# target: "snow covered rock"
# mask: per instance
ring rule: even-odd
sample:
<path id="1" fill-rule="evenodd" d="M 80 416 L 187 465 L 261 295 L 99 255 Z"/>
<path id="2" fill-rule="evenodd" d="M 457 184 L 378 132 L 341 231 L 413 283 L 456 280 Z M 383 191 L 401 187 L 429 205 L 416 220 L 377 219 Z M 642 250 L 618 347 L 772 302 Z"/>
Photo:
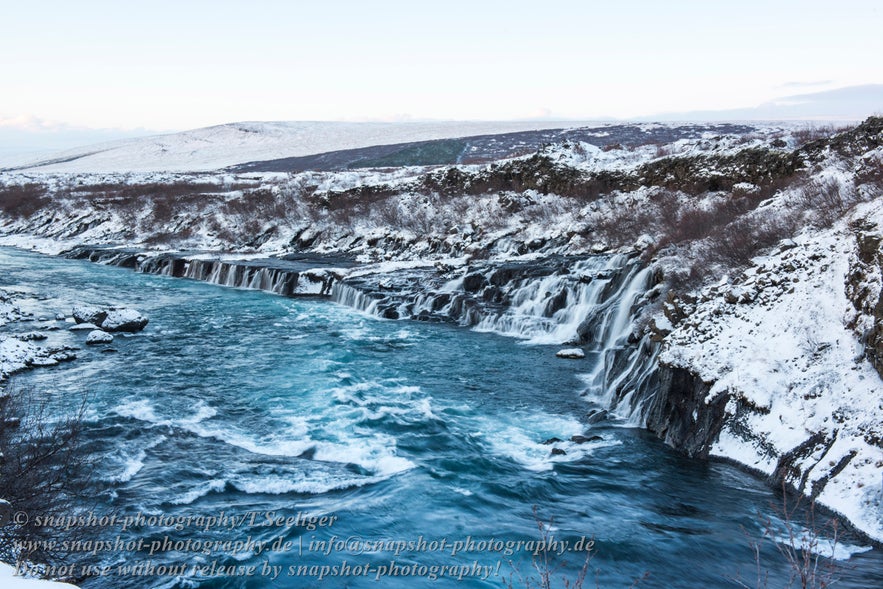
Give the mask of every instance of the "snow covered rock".
<path id="1" fill-rule="evenodd" d="M 100 325 L 107 316 L 107 311 L 95 307 L 87 306 L 75 306 L 72 311 L 73 318 L 77 324 L 88 323 Z"/>
<path id="2" fill-rule="evenodd" d="M 18 334 L 17 338 L 23 341 L 35 341 L 44 340 L 48 337 L 45 333 L 39 332 L 28 332 L 23 334 Z"/>
<path id="3" fill-rule="evenodd" d="M 55 362 L 55 364 L 72 361 L 78 359 L 75 352 L 77 348 L 73 348 L 68 346 L 64 346 L 59 348 L 55 348 L 48 350 L 49 358 Z"/>
<path id="4" fill-rule="evenodd" d="M 582 349 L 576 348 L 569 348 L 567 349 L 563 349 L 557 352 L 556 355 L 557 357 L 567 359 L 581 359 L 585 358 L 585 353 Z"/>
<path id="5" fill-rule="evenodd" d="M 8 376 L 16 372 L 23 370 L 33 363 L 39 354 L 39 350 L 31 344 L 22 341 L 16 338 L 0 336 L 0 380 L 4 379 Z"/>
<path id="6" fill-rule="evenodd" d="M 87 345 L 91 345 L 109 343 L 113 341 L 114 337 L 112 334 L 105 332 L 101 330 L 92 330 L 88 335 L 85 342 Z"/>
<path id="7" fill-rule="evenodd" d="M 139 312 L 132 309 L 120 309 L 107 312 L 106 318 L 101 322 L 100 326 L 103 330 L 111 332 L 136 332 L 144 329 L 148 322 L 148 318 Z"/>
<path id="8" fill-rule="evenodd" d="M 100 329 L 110 332 L 122 331 L 127 332 L 136 332 L 144 329 L 148 322 L 148 318 L 136 310 L 127 308 L 106 310 L 87 306 L 78 306 L 73 308 L 73 317 L 77 324 L 70 330 L 87 329 L 93 330 Z"/>
<path id="9" fill-rule="evenodd" d="M 99 326 L 93 323 L 89 322 L 84 322 L 86 323 L 81 323 L 74 325 L 69 328 L 70 331 L 92 331 L 100 328 Z"/>

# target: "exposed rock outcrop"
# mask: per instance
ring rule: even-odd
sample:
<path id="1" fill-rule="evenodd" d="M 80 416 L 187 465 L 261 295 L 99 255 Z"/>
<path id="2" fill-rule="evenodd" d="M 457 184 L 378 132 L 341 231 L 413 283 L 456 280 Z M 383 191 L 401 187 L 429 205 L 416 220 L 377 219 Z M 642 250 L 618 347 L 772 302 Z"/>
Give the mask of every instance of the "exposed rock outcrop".
<path id="1" fill-rule="evenodd" d="M 711 386 L 689 370 L 675 366 L 661 365 L 658 372 L 657 391 L 643 411 L 647 428 L 655 433 L 667 443 L 693 457 L 707 458 L 723 426 L 726 415 L 725 408 L 729 399 L 729 395 L 721 395 L 708 402 L 708 397 Z"/>
<path id="2" fill-rule="evenodd" d="M 875 224 L 867 222 L 858 222 L 852 227 L 855 232 L 856 248 L 850 258 L 850 265 L 846 280 L 846 293 L 855 310 L 855 315 L 850 318 L 849 324 L 855 331 L 863 345 L 865 355 L 874 366 L 878 373 L 883 377 L 883 287 L 883 234 Z"/>

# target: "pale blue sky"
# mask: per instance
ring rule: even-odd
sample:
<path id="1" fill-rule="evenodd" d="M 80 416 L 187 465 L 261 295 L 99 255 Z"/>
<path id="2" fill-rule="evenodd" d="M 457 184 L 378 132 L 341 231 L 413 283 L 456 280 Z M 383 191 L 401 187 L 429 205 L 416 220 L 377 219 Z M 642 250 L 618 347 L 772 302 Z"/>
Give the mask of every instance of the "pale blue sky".
<path id="1" fill-rule="evenodd" d="M 883 81 L 883 9 L 879 0 L 714 2 L 710 0 L 620 1 L 449 1 L 442 3 L 391 0 L 231 1 L 0 1 L 0 126 L 69 124 L 73 127 L 172 130 L 243 120 L 358 120 L 408 118 L 471 119 L 638 117 L 673 111 L 712 110 L 756 105 L 776 97 Z"/>

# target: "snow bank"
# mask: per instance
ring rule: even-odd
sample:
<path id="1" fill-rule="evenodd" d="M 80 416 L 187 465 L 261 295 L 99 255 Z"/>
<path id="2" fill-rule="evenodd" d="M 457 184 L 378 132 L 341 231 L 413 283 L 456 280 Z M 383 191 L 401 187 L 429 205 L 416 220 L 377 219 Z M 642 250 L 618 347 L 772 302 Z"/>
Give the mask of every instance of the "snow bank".
<path id="1" fill-rule="evenodd" d="M 4 563 L 0 563 L 0 586 L 6 589 L 77 589 L 76 586 L 71 584 L 16 576 L 14 567 Z"/>
<path id="2" fill-rule="evenodd" d="M 25 369 L 39 356 L 39 349 L 31 344 L 12 337 L 0 336 L 0 381 L 4 380 L 10 375 Z"/>

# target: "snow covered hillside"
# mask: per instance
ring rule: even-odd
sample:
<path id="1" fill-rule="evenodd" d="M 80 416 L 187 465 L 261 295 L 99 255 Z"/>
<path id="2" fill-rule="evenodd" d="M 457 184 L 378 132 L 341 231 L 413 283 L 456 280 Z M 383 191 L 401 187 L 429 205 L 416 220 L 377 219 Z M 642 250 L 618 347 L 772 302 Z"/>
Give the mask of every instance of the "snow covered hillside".
<path id="1" fill-rule="evenodd" d="M 883 543 L 883 431 L 883 287 L 883 119 L 873 118 L 843 131 L 769 125 L 702 129 L 671 126 L 669 140 L 659 141 L 652 125 L 634 125 L 627 141 L 558 143 L 514 158 L 485 164 L 295 173 L 41 173 L 31 170 L 0 174 L 0 243 L 57 254 L 78 246 L 76 256 L 138 269 L 296 296 L 309 291 L 390 318 L 452 321 L 538 341 L 579 346 L 606 359 L 603 368 L 585 379 L 604 384 L 606 409 L 647 428 L 689 455 L 732 459 L 767 474 L 774 486 L 783 482 L 847 517 L 860 531 Z"/>
<path id="2" fill-rule="evenodd" d="M 857 324 L 857 309 L 848 296 L 851 271 L 857 260 L 857 227 L 873 228 L 876 236 L 883 225 L 883 203 L 878 198 L 873 204 L 861 206 L 851 216 L 825 231 L 804 231 L 769 255 L 756 258 L 755 264 L 725 282 L 703 289 L 693 302 L 679 301 L 681 308 L 672 315 L 677 324 L 665 340 L 660 358 L 662 364 L 686 369 L 704 383 L 698 409 L 688 418 L 698 424 L 701 412 L 722 406 L 721 430 L 709 453 L 751 466 L 776 480 L 781 480 L 843 514 L 875 539 L 883 540 L 883 490 L 880 483 L 883 470 L 883 384 L 856 333 L 848 326 Z M 874 279 L 879 297 L 879 275 Z"/>
<path id="3" fill-rule="evenodd" d="M 171 171 L 186 172 L 212 170 L 253 161 L 293 157 L 370 146 L 521 131 L 579 126 L 584 123 L 536 121 L 512 122 L 465 122 L 364 123 L 322 122 L 245 122 L 228 124 L 165 135 L 104 143 L 48 154 L 38 158 L 32 156 L 0 159 L 0 168 L 45 172 L 128 172 Z"/>

